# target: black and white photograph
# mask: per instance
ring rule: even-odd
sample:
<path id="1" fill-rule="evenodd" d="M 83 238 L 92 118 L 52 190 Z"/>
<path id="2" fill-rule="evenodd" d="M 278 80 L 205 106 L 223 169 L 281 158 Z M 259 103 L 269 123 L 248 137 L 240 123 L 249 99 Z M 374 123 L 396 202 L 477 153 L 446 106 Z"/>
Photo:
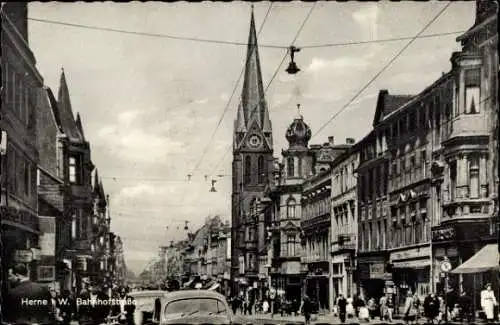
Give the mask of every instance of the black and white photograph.
<path id="1" fill-rule="evenodd" d="M 498 200 L 499 177 L 498 34 L 498 0 L 444 1 L 381 1 L 261 1 L 1 2 L 0 211 L 0 321 L 1 325 L 298 324 L 500 324 L 500 260 Z"/>

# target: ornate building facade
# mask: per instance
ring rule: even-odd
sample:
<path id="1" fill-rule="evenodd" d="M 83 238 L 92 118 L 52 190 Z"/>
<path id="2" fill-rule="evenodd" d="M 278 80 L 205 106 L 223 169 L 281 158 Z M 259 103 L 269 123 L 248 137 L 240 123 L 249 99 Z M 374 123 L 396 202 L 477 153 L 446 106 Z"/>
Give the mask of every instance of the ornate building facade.
<path id="1" fill-rule="evenodd" d="M 260 65 L 254 17 L 252 11 L 245 67 L 243 89 L 234 128 L 232 175 L 232 206 L 231 277 L 234 282 L 239 282 L 243 285 L 252 283 L 258 279 L 259 265 L 258 219 L 253 218 L 250 210 L 253 201 L 262 198 L 266 187 L 269 183 L 272 175 L 273 157 L 273 143 L 271 123 L 265 97 Z"/>

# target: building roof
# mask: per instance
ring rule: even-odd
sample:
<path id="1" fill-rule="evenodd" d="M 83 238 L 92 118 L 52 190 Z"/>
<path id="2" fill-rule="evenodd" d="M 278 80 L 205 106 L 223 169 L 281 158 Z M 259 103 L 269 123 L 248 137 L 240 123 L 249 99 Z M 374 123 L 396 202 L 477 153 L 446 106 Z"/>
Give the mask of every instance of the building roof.
<path id="1" fill-rule="evenodd" d="M 78 124 L 75 120 L 73 112 L 67 83 L 65 75 L 64 70 L 62 70 L 60 79 L 60 83 L 58 93 L 58 97 L 57 101 L 60 115 L 62 130 L 71 141 L 80 142 L 84 142 L 85 140 L 83 136 L 80 132 Z M 80 124 L 81 127 L 81 121 Z"/>
<path id="2" fill-rule="evenodd" d="M 380 123 L 385 117 L 393 112 L 403 105 L 411 100 L 415 95 L 393 95 L 389 94 L 388 90 L 379 90 L 379 92 L 376 109 L 373 124 L 374 127 Z"/>

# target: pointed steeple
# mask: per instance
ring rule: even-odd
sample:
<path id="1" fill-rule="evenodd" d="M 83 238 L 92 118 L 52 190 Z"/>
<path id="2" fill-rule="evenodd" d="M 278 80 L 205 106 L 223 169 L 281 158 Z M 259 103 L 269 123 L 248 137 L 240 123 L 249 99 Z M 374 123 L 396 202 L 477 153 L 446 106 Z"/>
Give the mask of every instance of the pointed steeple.
<path id="1" fill-rule="evenodd" d="M 77 115 L 75 122 L 82 139 L 85 140 L 85 137 L 83 129 L 81 120 L 80 115 L 78 112 Z"/>
<path id="2" fill-rule="evenodd" d="M 58 94 L 57 102 L 60 114 L 61 122 L 63 131 L 71 140 L 76 141 L 84 141 L 79 131 L 74 117 L 67 83 L 65 74 L 63 68 L 62 68 L 59 87 Z"/>
<path id="3" fill-rule="evenodd" d="M 267 109 L 265 101 L 265 94 L 263 85 L 257 39 L 257 34 L 255 24 L 254 13 L 252 7 L 250 26 L 250 30 L 248 40 L 243 87 L 241 98 L 246 127 L 254 116 L 256 117 L 260 127 L 262 128 L 264 123 L 263 118 Z"/>
<path id="4" fill-rule="evenodd" d="M 99 191 L 99 181 L 98 170 L 96 169 L 94 176 L 94 181 L 93 186 L 94 190 L 94 194 L 98 195 L 99 194 L 98 189 Z"/>

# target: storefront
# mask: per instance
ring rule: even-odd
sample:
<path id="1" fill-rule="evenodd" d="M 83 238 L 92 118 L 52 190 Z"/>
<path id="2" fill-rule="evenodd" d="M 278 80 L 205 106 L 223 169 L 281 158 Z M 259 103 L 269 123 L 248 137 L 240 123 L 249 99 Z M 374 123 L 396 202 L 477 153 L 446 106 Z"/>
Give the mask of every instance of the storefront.
<path id="1" fill-rule="evenodd" d="M 358 291 L 361 297 L 366 301 L 371 298 L 375 298 L 377 302 L 386 292 L 386 288 L 392 280 L 392 274 L 387 272 L 387 259 L 386 254 L 382 253 L 382 254 L 371 253 L 370 255 L 360 256 L 358 258 Z"/>
<path id="2" fill-rule="evenodd" d="M 396 304 L 396 308 L 400 306 L 400 310 L 404 306 L 406 298 L 409 292 L 413 294 L 417 294 L 422 301 L 430 293 L 431 257 L 431 248 L 429 244 L 425 246 L 415 247 L 391 252 L 390 257 L 390 263 L 392 266 L 393 276 L 393 280 L 395 284 Z"/>
<path id="3" fill-rule="evenodd" d="M 317 303 L 319 310 L 329 310 L 329 268 L 328 262 L 317 262 L 315 263 L 308 263 L 308 272 L 306 276 L 305 287 L 306 285 L 305 292 L 309 297 L 311 299 Z"/>
<path id="4" fill-rule="evenodd" d="M 353 295 L 354 289 L 353 278 L 354 264 L 354 260 L 350 253 L 345 253 L 333 256 L 332 265 L 332 280 L 333 284 L 332 289 L 333 301 L 335 301 L 339 294 L 343 294 L 344 297 L 349 297 Z"/>

